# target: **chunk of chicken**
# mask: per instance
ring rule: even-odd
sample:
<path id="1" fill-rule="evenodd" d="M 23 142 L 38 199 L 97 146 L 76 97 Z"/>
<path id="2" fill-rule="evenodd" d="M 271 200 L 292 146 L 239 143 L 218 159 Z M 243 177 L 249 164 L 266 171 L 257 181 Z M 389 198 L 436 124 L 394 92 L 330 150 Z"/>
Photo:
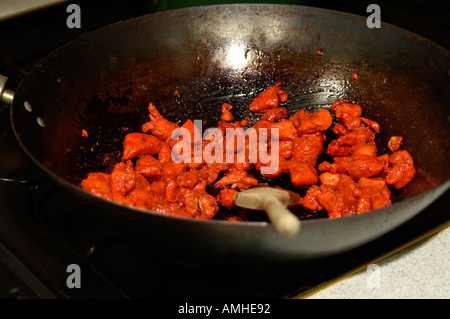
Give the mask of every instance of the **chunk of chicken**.
<path id="1" fill-rule="evenodd" d="M 142 133 L 131 133 L 126 135 L 123 144 L 123 152 L 122 161 L 134 159 L 143 155 L 153 155 L 158 153 L 161 149 L 161 141 L 157 138 L 155 136 Z"/>
<path id="2" fill-rule="evenodd" d="M 320 131 L 326 131 L 332 124 L 333 119 L 329 111 L 325 109 L 321 109 L 315 112 L 309 113 L 302 109 L 298 112 L 297 112 L 290 118 L 293 122 L 298 131 L 299 134 L 305 134 L 312 133 Z"/>
<path id="3" fill-rule="evenodd" d="M 391 185 L 397 189 L 401 188 L 407 185 L 414 177 L 416 173 L 412 156 L 405 150 L 399 150 L 391 154 L 389 158 L 391 165 L 387 170 L 387 173 L 385 179 L 387 184 Z"/>
<path id="4" fill-rule="evenodd" d="M 176 123 L 174 123 L 169 121 L 163 117 L 152 103 L 149 103 L 148 109 L 149 111 L 149 115 L 150 121 L 145 123 L 141 127 L 142 133 L 151 133 L 159 139 L 163 141 L 167 141 L 171 139 L 172 132 L 180 126 Z"/>
<path id="5" fill-rule="evenodd" d="M 287 92 L 281 89 L 281 82 L 279 82 L 274 86 L 272 86 L 257 95 L 251 103 L 249 107 L 250 111 L 264 113 L 271 109 L 278 108 L 279 104 L 288 101 L 288 96 Z"/>

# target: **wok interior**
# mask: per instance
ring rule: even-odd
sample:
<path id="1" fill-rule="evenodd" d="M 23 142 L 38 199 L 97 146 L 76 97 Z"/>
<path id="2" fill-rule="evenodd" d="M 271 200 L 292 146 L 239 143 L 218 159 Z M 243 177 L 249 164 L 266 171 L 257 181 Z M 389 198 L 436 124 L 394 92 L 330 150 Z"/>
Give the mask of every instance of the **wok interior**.
<path id="1" fill-rule="evenodd" d="M 379 152 L 387 152 L 387 141 L 391 135 L 404 136 L 404 146 L 414 158 L 418 174 L 409 185 L 394 195 L 396 200 L 412 197 L 445 182 L 450 176 L 450 170 L 446 163 L 449 155 L 448 110 L 449 91 L 448 66 L 448 52 L 394 27 L 386 26 L 380 30 L 370 30 L 365 25 L 365 20 L 355 16 L 350 18 L 337 12 L 319 11 L 304 7 L 254 6 L 223 6 L 174 11 L 126 21 L 95 32 L 69 44 L 50 56 L 33 69 L 18 89 L 13 114 L 13 122 L 20 141 L 35 159 L 60 177 L 76 185 L 91 171 L 108 171 L 120 159 L 123 139 L 127 133 L 140 130 L 140 126 L 148 120 L 147 106 L 151 101 L 168 120 L 183 122 L 187 119 L 202 119 L 204 129 L 216 126 L 220 116 L 220 107 L 223 102 L 231 103 L 236 120 L 247 119 L 251 124 L 259 118 L 248 110 L 248 106 L 257 93 L 278 82 L 290 95 L 285 106 L 291 114 L 302 108 L 312 111 L 321 107 L 329 108 L 332 102 L 339 99 L 348 99 L 363 106 L 363 115 L 380 123 L 381 129 L 377 137 Z M 20 105 L 29 100 L 34 112 L 28 112 Z M 44 120 L 45 128 L 35 123 L 37 115 Z M 82 138 L 81 129 L 86 129 L 90 137 Z M 351 79 L 353 73 L 358 73 L 358 80 Z M 315 51 L 319 49 L 325 53 L 321 57 Z"/>

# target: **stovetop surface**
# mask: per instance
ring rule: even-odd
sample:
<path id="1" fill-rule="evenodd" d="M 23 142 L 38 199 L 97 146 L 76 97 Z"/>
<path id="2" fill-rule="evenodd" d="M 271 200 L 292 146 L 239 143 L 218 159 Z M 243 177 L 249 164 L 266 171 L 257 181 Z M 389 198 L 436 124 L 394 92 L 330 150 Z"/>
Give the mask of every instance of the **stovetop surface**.
<path id="1" fill-rule="evenodd" d="M 346 253 L 315 261 L 279 266 L 201 265 L 172 260 L 159 254 L 119 231 L 109 224 L 97 219 L 76 199 L 49 179 L 23 154 L 12 133 L 9 121 L 9 109 L 3 105 L 0 109 L 0 260 L 0 298 L 270 298 L 288 298 L 296 296 L 349 271 L 367 264 L 443 224 L 448 221 L 448 192 L 414 218 L 398 228 L 374 241 Z M 145 1 L 123 11 L 123 1 L 113 1 L 109 11 L 98 19 L 86 18 L 86 28 L 78 31 L 55 29 L 50 22 L 41 22 L 44 15 L 58 16 L 53 23 L 60 23 L 67 14 L 59 7 L 26 17 L 35 27 L 34 43 L 28 43 L 23 39 L 29 39 L 29 26 L 24 26 L 25 17 L 4 23 L 9 27 L 15 27 L 16 33 L 9 35 L 1 34 L 0 38 L 11 44 L 0 51 L 0 74 L 7 73 L 10 77 L 9 85 L 13 89 L 28 70 L 44 56 L 80 33 L 124 18 L 147 13 L 152 10 Z M 82 288 L 68 288 L 67 281 L 69 274 L 67 267 L 72 264 L 80 265 Z M 433 32 L 434 40 L 448 47 L 448 38 Z M 433 26 L 422 29 L 425 36 L 432 34 Z M 402 20 L 403 11 L 398 18 L 407 27 L 412 18 Z M 442 30 L 441 20 L 436 18 L 434 26 Z M 100 8 L 93 8 L 88 15 L 95 16 Z M 359 3 L 356 12 L 364 14 Z M 23 69 L 18 72 L 14 64 Z M 437 15 L 432 9 L 429 14 Z"/>

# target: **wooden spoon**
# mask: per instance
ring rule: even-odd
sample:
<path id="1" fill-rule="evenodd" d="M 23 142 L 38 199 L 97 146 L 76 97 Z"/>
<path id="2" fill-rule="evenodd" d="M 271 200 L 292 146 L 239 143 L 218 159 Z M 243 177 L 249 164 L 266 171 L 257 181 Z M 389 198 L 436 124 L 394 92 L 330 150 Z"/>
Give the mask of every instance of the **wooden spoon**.
<path id="1" fill-rule="evenodd" d="M 242 191 L 234 195 L 234 202 L 237 206 L 249 209 L 258 210 L 264 210 L 277 231 L 284 236 L 291 237 L 299 233 L 301 226 L 300 219 L 297 218 L 287 207 L 298 201 L 292 193 L 281 189 L 269 187 L 258 187 L 243 191 Z"/>

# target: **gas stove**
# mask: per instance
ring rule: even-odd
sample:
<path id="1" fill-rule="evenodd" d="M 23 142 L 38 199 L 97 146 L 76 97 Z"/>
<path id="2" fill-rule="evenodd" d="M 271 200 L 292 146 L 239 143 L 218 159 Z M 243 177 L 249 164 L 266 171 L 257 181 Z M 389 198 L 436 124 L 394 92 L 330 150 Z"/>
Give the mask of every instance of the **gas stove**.
<path id="1" fill-rule="evenodd" d="M 398 228 L 374 241 L 345 253 L 315 261 L 275 266 L 210 265 L 194 264 L 170 258 L 150 249 L 102 220 L 95 219 L 86 206 L 52 181 L 23 153 L 12 132 L 8 106 L 0 107 L 0 298 L 52 299 L 57 298 L 129 299 L 134 298 L 199 298 L 203 299 L 232 298 L 254 298 L 277 299 L 300 297 L 307 294 L 310 290 L 351 271 L 366 266 L 378 258 L 411 243 L 424 234 L 431 234 L 448 224 L 448 192 L 414 218 Z M 80 2 L 84 13 L 82 30 L 66 29 L 65 20 L 67 16 L 65 3 L 1 22 L 0 30 L 13 30 L 0 35 L 3 45 L 0 51 L 0 73 L 9 77 L 9 89 L 13 90 L 27 71 L 50 52 L 84 32 L 127 18 L 152 12 L 158 8 L 146 1 L 138 1 L 125 5 L 125 1 L 108 1 L 109 7 L 98 1 L 96 5 Z M 391 23 L 407 28 L 413 18 L 404 12 L 418 11 L 423 5 L 412 2 L 409 8 L 402 7 L 403 11 L 396 16 L 394 0 L 385 15 L 392 18 Z M 351 2 L 342 10 L 364 15 L 360 2 L 351 6 Z M 428 37 L 434 27 L 442 29 L 441 20 L 435 19 L 437 25 L 422 28 L 423 34 Z M 434 41 L 448 47 L 448 38 L 433 32 Z M 80 287 L 73 281 L 74 265 L 80 272 Z M 337 9 L 330 3 L 316 1 L 307 4 Z M 429 8 L 429 15 L 437 15 L 436 11 Z M 421 29 L 416 26 L 416 34 Z"/>

